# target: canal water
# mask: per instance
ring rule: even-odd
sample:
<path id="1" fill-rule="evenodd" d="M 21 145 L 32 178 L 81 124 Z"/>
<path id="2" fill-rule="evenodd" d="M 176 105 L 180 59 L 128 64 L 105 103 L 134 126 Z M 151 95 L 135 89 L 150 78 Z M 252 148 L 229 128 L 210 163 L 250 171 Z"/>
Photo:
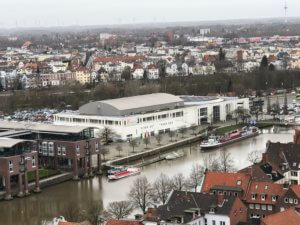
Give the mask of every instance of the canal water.
<path id="1" fill-rule="evenodd" d="M 105 206 L 112 201 L 126 200 L 129 191 L 133 181 L 138 176 L 130 177 L 114 182 L 108 182 L 105 177 L 97 177 L 87 180 L 82 180 L 78 182 L 72 181 L 67 182 L 44 189 L 41 194 L 33 194 L 25 198 L 17 198 L 12 201 L 5 202 L 5 201 L 0 202 L 0 225 L 38 225 L 42 219 L 51 219 L 62 214 L 66 208 L 77 206 L 84 209 L 93 201 L 100 201 Z M 145 167 L 143 171 L 139 176 L 146 176 L 151 183 L 162 173 L 172 176 L 180 172 L 187 177 L 194 163 L 202 163 L 203 157 L 207 154 L 218 154 L 219 151 L 226 149 L 230 152 L 233 159 L 234 159 L 236 168 L 240 169 L 249 165 L 247 158 L 249 152 L 255 150 L 264 151 L 267 141 L 287 143 L 285 142 L 292 142 L 294 133 L 293 129 L 274 127 L 262 130 L 262 134 L 253 138 L 251 138 L 209 152 L 201 152 L 196 144 L 191 147 L 184 148 L 186 155 L 179 159 L 172 161 L 164 161 Z"/>

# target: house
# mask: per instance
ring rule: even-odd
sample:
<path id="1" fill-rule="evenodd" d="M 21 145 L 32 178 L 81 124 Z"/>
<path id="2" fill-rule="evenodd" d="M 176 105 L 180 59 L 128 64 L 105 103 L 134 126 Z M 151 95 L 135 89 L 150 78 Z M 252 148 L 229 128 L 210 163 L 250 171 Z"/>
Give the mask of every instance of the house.
<path id="1" fill-rule="evenodd" d="M 251 178 L 250 174 L 242 173 L 236 173 L 214 172 L 206 172 L 204 176 L 204 179 L 202 184 L 201 191 L 205 193 L 213 193 L 217 195 L 232 196 L 237 196 L 242 197 L 247 193 L 247 189 Z"/>
<path id="2" fill-rule="evenodd" d="M 300 204 L 300 185 L 292 185 L 278 200 L 276 206 L 276 210 L 277 212 L 286 210 L 296 205 Z"/>
<path id="3" fill-rule="evenodd" d="M 300 223 L 300 205 L 293 207 L 285 211 L 279 212 L 272 215 L 270 215 L 261 220 L 261 225 L 299 225 Z"/>
<path id="4" fill-rule="evenodd" d="M 218 196 L 207 193 L 203 193 L 182 191 L 177 191 L 173 190 L 170 194 L 165 204 L 160 206 L 155 209 L 150 209 L 152 213 L 146 213 L 148 220 L 159 222 L 157 223 L 169 224 L 210 225 L 236 225 L 240 222 L 247 222 L 247 209 L 246 207 L 239 198 L 232 196 Z"/>
<path id="5" fill-rule="evenodd" d="M 133 79 L 142 79 L 144 75 L 144 67 L 143 69 L 142 65 L 138 64 L 135 64 L 133 68 L 133 72 L 132 75 Z"/>
<path id="6" fill-rule="evenodd" d="M 148 78 L 149 79 L 154 79 L 152 80 L 157 79 L 159 78 L 159 69 L 153 64 L 151 64 L 147 66 Z"/>
<path id="7" fill-rule="evenodd" d="M 82 84 L 90 83 L 91 81 L 91 74 L 89 70 L 85 68 L 82 67 L 82 68 L 77 69 L 75 72 L 75 80 Z"/>
<path id="8" fill-rule="evenodd" d="M 283 194 L 285 191 L 283 187 L 283 185 L 270 182 L 266 182 L 252 181 L 243 199 L 248 208 L 248 217 L 251 218 L 263 218 L 267 215 L 272 214 L 275 212 L 275 206 L 278 200 Z"/>

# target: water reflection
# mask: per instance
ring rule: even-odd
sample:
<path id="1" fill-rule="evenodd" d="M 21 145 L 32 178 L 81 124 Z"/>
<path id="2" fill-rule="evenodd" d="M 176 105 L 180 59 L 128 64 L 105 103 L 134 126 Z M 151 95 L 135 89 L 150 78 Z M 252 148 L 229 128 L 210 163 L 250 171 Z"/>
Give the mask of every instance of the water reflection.
<path id="1" fill-rule="evenodd" d="M 22 225 L 27 224 L 32 225 L 39 224 L 41 219 L 50 219 L 61 214 L 65 208 L 70 207 L 70 205 L 75 204 L 80 208 L 85 209 L 93 201 L 99 201 L 106 205 L 111 201 L 126 200 L 132 181 L 137 177 L 131 177 L 115 182 L 110 182 L 104 177 L 95 177 L 92 179 L 75 182 L 71 181 L 44 189 L 42 193 L 38 194 L 33 194 L 29 197 L 18 199 L 8 202 L 0 202 L 0 224 L 13 225 Z M 249 165 L 247 158 L 248 153 L 254 150 L 264 151 L 267 140 L 275 142 L 279 141 L 284 142 L 291 142 L 293 139 L 293 130 L 281 127 L 277 128 L 272 128 L 274 127 L 263 130 L 261 135 L 236 143 L 214 151 L 202 152 L 197 145 L 188 146 L 184 148 L 186 156 L 173 161 L 163 161 L 146 167 L 141 174 L 146 176 L 150 181 L 154 181 L 157 176 L 162 173 L 172 176 L 180 172 L 187 175 L 194 163 L 203 163 L 203 158 L 207 155 L 212 153 L 216 154 L 220 151 L 226 149 L 231 153 L 235 161 L 235 166 L 239 169 Z"/>

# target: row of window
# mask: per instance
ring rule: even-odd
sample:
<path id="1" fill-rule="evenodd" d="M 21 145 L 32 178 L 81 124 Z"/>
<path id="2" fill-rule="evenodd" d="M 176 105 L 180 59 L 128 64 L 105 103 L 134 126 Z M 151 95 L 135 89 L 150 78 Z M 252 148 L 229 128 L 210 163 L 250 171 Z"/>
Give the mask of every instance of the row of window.
<path id="1" fill-rule="evenodd" d="M 260 210 L 258 209 L 271 211 L 273 210 L 273 206 L 272 205 L 260 204 L 249 204 L 249 209 L 253 209 Z"/>
<path id="2" fill-rule="evenodd" d="M 297 205 L 298 203 L 298 199 L 288 198 L 284 198 L 284 202 L 286 203 L 293 204 Z"/>
<path id="3" fill-rule="evenodd" d="M 227 196 L 225 195 L 232 196 L 238 196 L 238 192 L 224 191 L 219 191 L 218 190 L 218 195 L 224 195 Z M 212 194 L 216 194 L 217 192 L 216 190 L 211 191 L 214 193 Z"/>
<path id="4" fill-rule="evenodd" d="M 266 194 L 261 194 L 261 200 L 264 201 L 266 200 L 267 196 Z M 251 193 L 251 198 L 252 200 L 256 200 L 256 198 L 258 195 L 254 193 L 252 195 Z M 273 195 L 272 196 L 272 200 L 273 202 L 277 201 L 278 197 L 279 196 Z"/>
<path id="5" fill-rule="evenodd" d="M 9 166 L 8 164 L 9 170 L 10 173 L 14 172 L 14 169 L 13 160 L 9 160 Z M 33 156 L 31 157 L 32 167 L 35 167 L 36 165 L 36 161 L 35 156 Z M 21 159 L 20 163 L 24 163 L 24 159 L 22 156 Z"/>

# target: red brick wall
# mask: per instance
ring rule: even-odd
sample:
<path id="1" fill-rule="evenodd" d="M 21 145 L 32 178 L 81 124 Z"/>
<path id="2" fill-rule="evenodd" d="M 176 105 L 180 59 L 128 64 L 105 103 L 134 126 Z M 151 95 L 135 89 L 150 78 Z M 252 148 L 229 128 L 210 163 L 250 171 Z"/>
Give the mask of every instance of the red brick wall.
<path id="1" fill-rule="evenodd" d="M 236 225 L 240 222 L 247 222 L 247 208 L 239 198 L 236 198 L 236 200 L 233 206 L 229 216 L 230 216 L 230 225 Z"/>

